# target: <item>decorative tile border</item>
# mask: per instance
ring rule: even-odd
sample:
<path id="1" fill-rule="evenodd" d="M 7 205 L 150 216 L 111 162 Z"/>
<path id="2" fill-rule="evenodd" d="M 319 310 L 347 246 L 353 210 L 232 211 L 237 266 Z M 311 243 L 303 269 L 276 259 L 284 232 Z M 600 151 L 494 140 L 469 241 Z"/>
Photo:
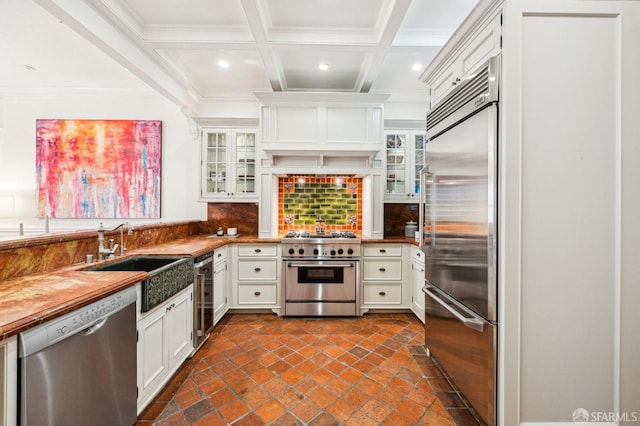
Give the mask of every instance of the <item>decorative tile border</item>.
<path id="1" fill-rule="evenodd" d="M 327 231 L 336 230 L 350 230 L 358 232 L 362 230 L 362 179 L 343 175 L 291 175 L 279 178 L 278 191 L 278 232 L 285 232 L 290 229 L 303 230 L 314 230 L 316 220 L 324 220 Z"/>

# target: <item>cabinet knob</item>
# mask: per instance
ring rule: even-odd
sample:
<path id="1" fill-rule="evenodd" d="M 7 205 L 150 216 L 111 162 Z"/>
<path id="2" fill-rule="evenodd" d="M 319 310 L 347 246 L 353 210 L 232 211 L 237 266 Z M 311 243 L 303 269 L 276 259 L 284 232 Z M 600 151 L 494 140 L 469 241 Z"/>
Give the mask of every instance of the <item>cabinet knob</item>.
<path id="1" fill-rule="evenodd" d="M 385 272 L 386 270 L 386 269 L 382 267 L 380 268 L 379 269 L 380 272 Z"/>
<path id="2" fill-rule="evenodd" d="M 261 251 L 262 250 L 258 248 L 253 251 L 256 253 L 260 253 Z"/>
<path id="3" fill-rule="evenodd" d="M 257 267 L 253 270 L 256 272 L 260 272 L 261 270 L 261 268 Z"/>
<path id="4" fill-rule="evenodd" d="M 386 249 L 380 249 L 379 252 L 382 253 L 386 253 Z"/>
<path id="5" fill-rule="evenodd" d="M 261 292 L 257 291 L 255 291 L 254 294 L 256 296 L 260 296 L 261 294 Z"/>
<path id="6" fill-rule="evenodd" d="M 379 294 L 381 296 L 386 296 L 386 292 L 382 291 L 380 291 Z"/>

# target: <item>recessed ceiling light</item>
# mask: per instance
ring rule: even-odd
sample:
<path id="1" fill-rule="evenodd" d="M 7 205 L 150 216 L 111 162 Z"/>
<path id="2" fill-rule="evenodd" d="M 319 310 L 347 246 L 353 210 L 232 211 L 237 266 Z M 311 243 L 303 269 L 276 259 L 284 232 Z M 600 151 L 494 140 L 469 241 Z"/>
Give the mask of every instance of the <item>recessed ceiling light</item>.
<path id="1" fill-rule="evenodd" d="M 318 69 L 322 71 L 327 71 L 329 68 L 330 67 L 328 63 L 321 63 L 318 65 Z"/>
<path id="2" fill-rule="evenodd" d="M 219 60 L 217 64 L 219 68 L 223 68 L 224 69 L 229 68 L 230 65 L 228 61 L 224 60 Z"/>
<path id="3" fill-rule="evenodd" d="M 416 72 L 421 70 L 423 69 L 423 65 L 420 63 L 416 63 L 412 66 L 412 70 Z"/>

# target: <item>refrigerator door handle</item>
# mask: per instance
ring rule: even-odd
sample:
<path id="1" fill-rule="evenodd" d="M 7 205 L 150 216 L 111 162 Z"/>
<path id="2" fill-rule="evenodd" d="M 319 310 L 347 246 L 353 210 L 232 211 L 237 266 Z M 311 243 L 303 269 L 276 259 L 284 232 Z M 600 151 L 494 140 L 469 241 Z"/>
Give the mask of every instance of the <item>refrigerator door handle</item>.
<path id="1" fill-rule="evenodd" d="M 432 200 L 430 213 L 429 230 L 426 230 L 425 222 L 426 218 L 425 217 L 426 193 L 425 193 L 429 188 L 429 179 L 435 186 L 435 175 L 431 170 L 431 166 L 427 163 L 421 171 L 420 189 L 419 196 L 419 247 L 422 248 L 426 255 L 429 255 L 428 247 L 423 246 L 427 231 L 430 238 L 430 244 L 431 246 L 435 245 L 435 204 L 433 198 Z M 435 198 L 435 190 L 432 197 Z"/>
<path id="2" fill-rule="evenodd" d="M 426 285 L 422 290 L 426 294 L 438 303 L 459 320 L 467 327 L 479 332 L 483 332 L 484 326 L 484 322 L 476 318 L 467 318 L 451 307 L 448 304 L 435 294 L 430 291 Z"/>

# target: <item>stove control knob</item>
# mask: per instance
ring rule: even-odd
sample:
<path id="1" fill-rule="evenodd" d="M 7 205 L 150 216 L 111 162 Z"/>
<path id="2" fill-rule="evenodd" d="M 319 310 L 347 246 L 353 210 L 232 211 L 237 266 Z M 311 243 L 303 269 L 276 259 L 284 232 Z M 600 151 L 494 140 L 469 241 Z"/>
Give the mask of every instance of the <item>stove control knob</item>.
<path id="1" fill-rule="evenodd" d="M 336 251 L 335 250 L 331 250 L 330 254 L 332 255 L 330 256 L 335 256 L 336 255 Z"/>
<path id="2" fill-rule="evenodd" d="M 301 247 L 298 251 L 299 254 L 302 255 L 304 254 L 304 249 L 302 248 Z"/>
<path id="3" fill-rule="evenodd" d="M 290 255 L 294 254 L 295 250 L 292 248 L 291 247 L 288 251 L 288 252 Z"/>
<path id="4" fill-rule="evenodd" d="M 353 249 L 349 248 L 347 252 L 350 256 L 351 255 L 353 254 Z"/>
<path id="5" fill-rule="evenodd" d="M 318 255 L 319 254 L 319 250 L 318 248 L 314 248 L 313 253 L 314 255 Z"/>
<path id="6" fill-rule="evenodd" d="M 338 248 L 338 254 L 341 255 L 345 252 L 344 251 L 341 247 L 339 250 Z"/>

